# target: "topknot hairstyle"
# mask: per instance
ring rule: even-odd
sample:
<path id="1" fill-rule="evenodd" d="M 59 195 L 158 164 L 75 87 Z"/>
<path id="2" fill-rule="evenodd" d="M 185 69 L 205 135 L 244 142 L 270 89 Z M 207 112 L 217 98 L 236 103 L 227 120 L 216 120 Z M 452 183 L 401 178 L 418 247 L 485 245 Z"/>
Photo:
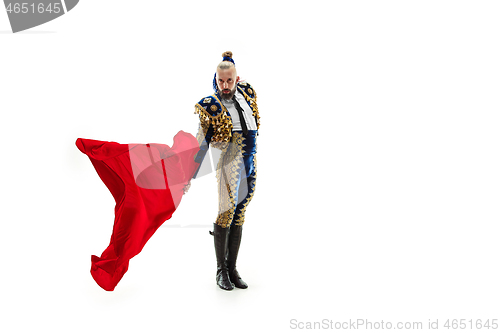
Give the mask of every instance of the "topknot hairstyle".
<path id="1" fill-rule="evenodd" d="M 231 51 L 227 51 L 222 54 L 223 59 L 225 57 L 232 58 L 232 54 L 233 55 Z"/>
<path id="2" fill-rule="evenodd" d="M 218 64 L 217 68 L 220 69 L 227 69 L 231 67 L 235 67 L 235 63 L 233 59 L 232 58 L 233 54 L 231 51 L 227 51 L 222 53 L 223 61 Z M 213 84 L 213 88 L 216 93 L 218 92 L 217 83 L 216 84 L 216 79 L 217 71 L 214 75 Z"/>

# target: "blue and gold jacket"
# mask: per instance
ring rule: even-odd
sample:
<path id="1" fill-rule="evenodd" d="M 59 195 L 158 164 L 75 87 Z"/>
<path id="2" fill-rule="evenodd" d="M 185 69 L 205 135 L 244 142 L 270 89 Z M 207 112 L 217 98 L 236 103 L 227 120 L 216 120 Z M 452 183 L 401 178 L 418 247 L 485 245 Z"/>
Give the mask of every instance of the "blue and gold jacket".
<path id="1" fill-rule="evenodd" d="M 200 150 L 195 159 L 198 164 L 202 162 L 208 149 L 209 144 L 216 148 L 220 149 L 226 146 L 231 140 L 233 127 L 230 114 L 221 102 L 219 93 L 201 99 L 195 106 L 195 114 L 199 114 L 200 121 L 200 125 L 197 136 L 198 142 L 200 146 Z M 260 126 L 260 119 L 256 101 L 257 97 L 256 93 L 252 86 L 246 82 L 237 82 L 237 90 L 245 97 L 246 101 L 253 111 L 256 122 L 258 130 Z"/>

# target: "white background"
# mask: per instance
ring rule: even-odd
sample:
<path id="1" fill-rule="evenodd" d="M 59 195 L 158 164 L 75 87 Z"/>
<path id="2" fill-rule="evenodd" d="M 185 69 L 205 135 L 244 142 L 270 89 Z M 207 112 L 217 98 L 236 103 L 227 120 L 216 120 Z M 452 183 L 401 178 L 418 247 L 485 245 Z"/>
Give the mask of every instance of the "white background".
<path id="1" fill-rule="evenodd" d="M 106 1 L 82 0 L 71 12 L 55 20 L 24 32 L 12 34 L 6 12 L 0 10 L 0 92 L 2 163 L 2 190 L 0 331 L 5 332 L 213 332 L 277 332 L 300 331 L 289 324 L 292 319 L 303 322 L 365 319 L 374 322 L 422 321 L 425 329 L 429 320 L 464 319 L 500 319 L 499 219 L 500 185 L 499 130 L 500 4 L 494 1 Z M 90 255 L 99 255 L 108 245 L 113 223 L 114 201 L 87 158 L 74 146 L 78 137 L 125 143 L 171 143 L 179 129 L 195 134 L 198 123 L 193 104 L 212 92 L 212 76 L 224 50 L 232 50 L 239 75 L 257 90 L 262 125 L 258 139 L 258 177 L 255 195 L 248 209 L 238 263 L 240 273 L 249 286 L 248 290 L 220 291 L 215 282 L 216 264 L 212 238 L 208 233 L 218 211 L 215 173 L 194 181 L 175 214 L 152 237 L 113 292 L 103 291 L 90 276 Z"/>

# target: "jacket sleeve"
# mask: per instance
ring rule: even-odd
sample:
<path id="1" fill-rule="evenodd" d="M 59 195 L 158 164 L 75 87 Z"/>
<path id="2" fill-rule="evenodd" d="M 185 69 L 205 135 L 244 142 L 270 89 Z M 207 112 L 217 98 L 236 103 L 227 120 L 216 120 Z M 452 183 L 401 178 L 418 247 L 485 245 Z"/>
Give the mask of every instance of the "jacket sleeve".
<path id="1" fill-rule="evenodd" d="M 195 157 L 196 162 L 201 164 L 208 150 L 209 145 L 211 141 L 214 130 L 212 125 L 210 123 L 200 119 L 200 123 L 198 129 L 197 138 L 199 146 L 200 146 L 200 150 Z M 200 115 L 200 118 L 204 117 Z"/>
<path id="2" fill-rule="evenodd" d="M 210 122 L 204 114 L 199 114 L 200 121 L 196 138 L 197 138 L 200 149 L 194 158 L 195 162 L 200 164 L 193 177 L 196 178 L 200 167 L 208 151 L 209 147 L 214 131 L 213 127 Z"/>

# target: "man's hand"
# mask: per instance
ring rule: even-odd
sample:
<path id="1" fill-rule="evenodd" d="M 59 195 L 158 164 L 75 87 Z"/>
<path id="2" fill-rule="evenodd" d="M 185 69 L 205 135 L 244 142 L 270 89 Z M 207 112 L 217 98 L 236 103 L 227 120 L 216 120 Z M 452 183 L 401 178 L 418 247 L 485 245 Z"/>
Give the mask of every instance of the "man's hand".
<path id="1" fill-rule="evenodd" d="M 183 189 L 185 195 L 188 191 L 191 185 L 191 179 L 186 186 L 185 184 L 185 187 Z"/>

